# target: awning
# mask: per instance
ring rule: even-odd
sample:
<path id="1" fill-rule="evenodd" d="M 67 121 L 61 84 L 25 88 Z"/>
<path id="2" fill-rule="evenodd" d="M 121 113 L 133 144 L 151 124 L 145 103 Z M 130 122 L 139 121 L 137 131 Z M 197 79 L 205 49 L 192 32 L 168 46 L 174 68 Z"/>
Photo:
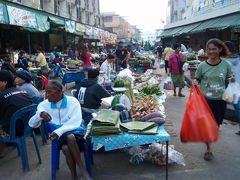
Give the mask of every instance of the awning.
<path id="1" fill-rule="evenodd" d="M 6 5 L 5 4 L 7 3 L 3 2 L 0 2 L 0 23 L 5 24 L 9 24 L 8 13 L 7 12 Z"/>
<path id="2" fill-rule="evenodd" d="M 57 16 L 51 15 L 50 14 L 48 15 L 49 21 L 49 22 L 60 25 L 64 26 L 65 25 L 64 20 L 65 19 Z"/>
<path id="3" fill-rule="evenodd" d="M 220 30 L 228 28 L 240 28 L 240 13 L 236 13 L 238 14 L 233 14 L 216 18 L 207 20 L 205 21 L 195 23 L 186 25 L 184 26 L 180 26 L 164 30 L 164 32 L 160 35 L 162 38 L 171 37 L 177 36 L 185 34 L 193 34 L 201 32 L 205 32 L 207 30 Z"/>

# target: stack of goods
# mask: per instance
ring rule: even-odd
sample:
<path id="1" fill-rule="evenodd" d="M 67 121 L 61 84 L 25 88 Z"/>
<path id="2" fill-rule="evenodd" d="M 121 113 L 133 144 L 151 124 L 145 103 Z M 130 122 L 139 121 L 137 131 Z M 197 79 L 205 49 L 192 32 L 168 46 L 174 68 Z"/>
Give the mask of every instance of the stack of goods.
<path id="1" fill-rule="evenodd" d="M 133 122 L 122 123 L 121 126 L 123 129 L 124 130 L 128 132 L 130 134 L 157 134 L 158 128 L 158 124 L 157 124 L 153 122 L 145 122 L 131 121 Z"/>
<path id="2" fill-rule="evenodd" d="M 92 120 L 92 130 L 91 134 L 94 136 L 103 136 L 116 135 L 121 133 L 120 126 L 120 112 L 110 110 L 102 109 L 98 115 Z"/>
<path id="3" fill-rule="evenodd" d="M 132 105 L 131 113 L 132 115 L 132 119 L 133 121 L 137 121 L 141 119 L 140 118 L 144 117 L 144 116 L 154 112 L 158 112 L 160 107 L 160 105 L 157 101 L 156 97 L 146 97 L 148 98 L 143 98 L 135 101 Z"/>

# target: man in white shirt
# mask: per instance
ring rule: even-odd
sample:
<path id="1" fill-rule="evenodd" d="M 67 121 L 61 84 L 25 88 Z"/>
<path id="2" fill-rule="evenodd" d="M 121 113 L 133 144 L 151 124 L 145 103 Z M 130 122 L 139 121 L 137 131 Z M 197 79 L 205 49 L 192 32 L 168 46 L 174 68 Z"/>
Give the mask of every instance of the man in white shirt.
<path id="1" fill-rule="evenodd" d="M 75 133 L 79 128 L 82 122 L 82 116 L 81 107 L 77 99 L 73 97 L 67 96 L 63 94 L 63 88 L 61 84 L 57 81 L 49 81 L 45 91 L 48 99 L 45 100 L 38 105 L 36 114 L 30 119 L 29 124 L 30 127 L 36 128 L 40 126 L 42 121 L 50 122 L 56 128 L 50 135 L 50 140 L 57 140 L 58 138 L 59 144 L 59 149 L 63 149 L 62 150 L 66 158 L 67 164 L 71 172 L 72 179 L 77 179 L 76 164 L 80 169 L 81 173 L 85 180 L 91 179 L 86 169 L 83 165 L 82 159 L 80 155 L 80 151 L 83 151 L 84 144 L 83 146 L 84 141 L 83 137 L 79 133 Z"/>
<path id="2" fill-rule="evenodd" d="M 110 80 L 110 76 L 113 69 L 113 61 L 115 60 L 115 56 L 111 54 L 110 53 L 107 57 L 107 58 L 102 64 L 100 68 L 101 69 L 99 70 L 104 72 L 104 76 L 105 80 Z"/>

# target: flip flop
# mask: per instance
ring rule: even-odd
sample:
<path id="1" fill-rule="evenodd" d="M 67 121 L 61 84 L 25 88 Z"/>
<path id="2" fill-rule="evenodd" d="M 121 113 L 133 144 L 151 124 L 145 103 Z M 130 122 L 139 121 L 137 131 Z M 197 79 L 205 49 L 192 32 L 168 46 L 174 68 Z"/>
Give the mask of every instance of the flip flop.
<path id="1" fill-rule="evenodd" d="M 185 95 L 181 94 L 177 95 L 180 97 L 185 97 Z"/>
<path id="2" fill-rule="evenodd" d="M 205 152 L 204 157 L 205 160 L 207 161 L 211 161 L 213 159 L 213 155 L 212 152 Z"/>

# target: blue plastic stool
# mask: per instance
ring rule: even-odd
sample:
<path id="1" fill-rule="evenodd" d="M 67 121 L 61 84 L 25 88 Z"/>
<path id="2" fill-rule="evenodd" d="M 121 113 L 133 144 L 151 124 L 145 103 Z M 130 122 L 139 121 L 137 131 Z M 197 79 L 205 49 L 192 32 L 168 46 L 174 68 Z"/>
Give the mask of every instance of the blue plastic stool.
<path id="1" fill-rule="evenodd" d="M 58 148 L 59 144 L 59 141 L 57 140 L 53 141 L 52 140 L 51 149 L 51 178 L 52 180 L 56 180 L 56 172 L 59 168 L 60 152 Z M 91 167 L 93 163 L 93 157 L 91 141 L 90 137 L 87 137 L 87 138 L 84 144 L 84 155 L 86 168 L 90 176 L 92 177 L 92 169 Z M 52 127 L 54 126 L 50 124 L 52 123 L 47 123 L 47 127 L 48 127 L 50 133 L 54 131 L 56 128 L 57 127 Z"/>

